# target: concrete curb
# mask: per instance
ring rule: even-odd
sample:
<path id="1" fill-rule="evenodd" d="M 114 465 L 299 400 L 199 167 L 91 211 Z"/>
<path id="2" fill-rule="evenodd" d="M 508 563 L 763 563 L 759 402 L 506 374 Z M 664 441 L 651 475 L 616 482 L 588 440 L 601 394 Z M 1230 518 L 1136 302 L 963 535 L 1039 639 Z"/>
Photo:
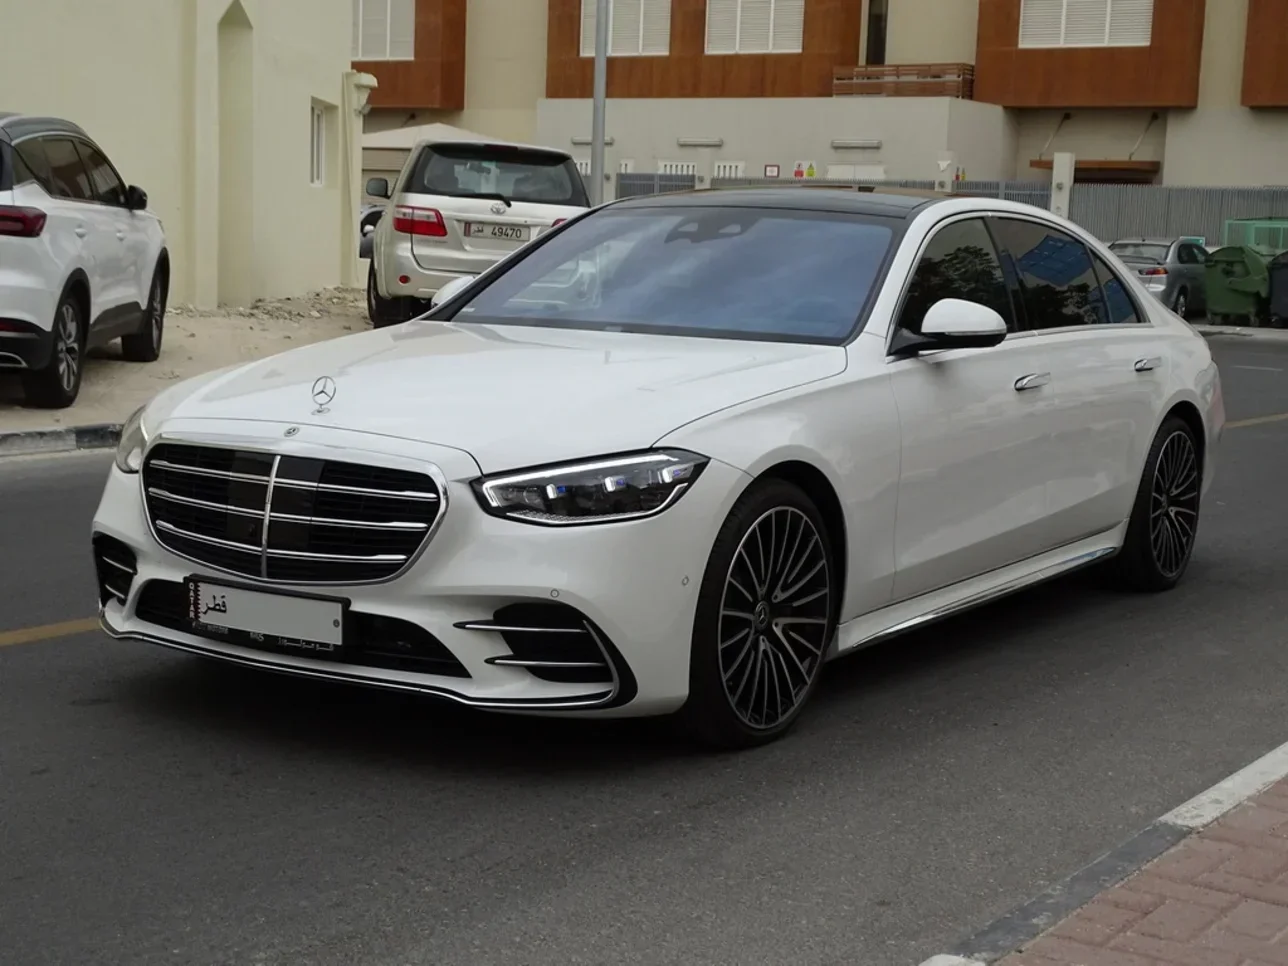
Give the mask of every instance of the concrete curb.
<path id="1" fill-rule="evenodd" d="M 95 424 L 54 430 L 38 430 L 0 433 L 0 458 L 38 454 L 51 454 L 74 451 L 111 448 L 116 446 L 120 436 L 121 424 Z"/>
<path id="2" fill-rule="evenodd" d="M 1225 338 L 1244 338 L 1256 341 L 1288 343 L 1288 329 L 1274 329 L 1238 326 L 1227 326 L 1204 324 L 1194 324 L 1192 327 L 1206 338 L 1220 337 Z"/>
<path id="3" fill-rule="evenodd" d="M 947 954 L 940 954 L 922 962 L 919 966 L 986 966 L 1020 949 L 1086 904 L 1104 890 L 1124 880 L 1188 836 L 1211 823 L 1288 775 L 1288 742 L 1167 813 L 1110 852 L 983 928 Z"/>

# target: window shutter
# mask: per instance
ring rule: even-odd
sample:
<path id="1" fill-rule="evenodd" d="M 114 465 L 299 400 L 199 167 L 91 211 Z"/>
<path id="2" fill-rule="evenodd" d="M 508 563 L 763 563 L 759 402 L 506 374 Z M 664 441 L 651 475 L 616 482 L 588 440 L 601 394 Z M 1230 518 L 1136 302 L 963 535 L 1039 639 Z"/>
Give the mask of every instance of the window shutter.
<path id="1" fill-rule="evenodd" d="M 706 52 L 710 54 L 732 54 L 737 52 L 737 28 L 739 0 L 707 0 L 707 27 Z"/>
<path id="2" fill-rule="evenodd" d="M 638 54 L 640 49 L 640 37 L 642 0 L 610 0 L 611 10 L 610 27 L 609 54 L 617 56 Z"/>
<path id="3" fill-rule="evenodd" d="M 668 53 L 671 28 L 671 0 L 642 0 L 641 31 L 639 53 L 647 55 L 664 55 Z"/>
<path id="4" fill-rule="evenodd" d="M 772 52 L 795 53 L 803 51 L 804 0 L 774 0 L 771 46 Z"/>
<path id="5" fill-rule="evenodd" d="M 1112 46 L 1147 46 L 1151 43 L 1154 0 L 1110 0 L 1110 8 L 1108 34 L 1108 43 Z"/>
<path id="6" fill-rule="evenodd" d="M 770 51 L 771 30 L 774 0 L 741 0 L 738 33 L 737 49 L 740 54 L 763 53 Z"/>
<path id="7" fill-rule="evenodd" d="M 385 59 L 388 55 L 388 0 L 362 0 L 361 59 Z"/>
<path id="8" fill-rule="evenodd" d="M 392 59 L 412 59 L 414 55 L 415 11 L 415 0 L 390 0 L 389 14 L 390 20 L 388 57 Z"/>
<path id="9" fill-rule="evenodd" d="M 1063 0 L 1022 0 L 1019 34 L 1019 47 L 1052 47 L 1061 45 L 1064 8 Z"/>
<path id="10" fill-rule="evenodd" d="M 581 0 L 581 57 L 593 57 L 595 52 L 596 12 L 596 0 Z"/>
<path id="11" fill-rule="evenodd" d="M 1063 46 L 1081 46 L 1104 45 L 1106 41 L 1110 0 L 1065 0 Z"/>

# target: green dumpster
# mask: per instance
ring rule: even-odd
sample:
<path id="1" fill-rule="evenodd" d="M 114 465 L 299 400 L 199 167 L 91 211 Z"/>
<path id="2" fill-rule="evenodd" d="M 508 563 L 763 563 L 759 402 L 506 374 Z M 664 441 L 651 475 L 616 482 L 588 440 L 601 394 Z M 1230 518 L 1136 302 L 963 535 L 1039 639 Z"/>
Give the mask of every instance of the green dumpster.
<path id="1" fill-rule="evenodd" d="M 1257 325 L 1266 313 L 1269 293 L 1269 276 L 1268 263 L 1272 254 L 1257 247 L 1243 245 L 1231 245 L 1217 249 L 1209 255 L 1205 278 L 1208 313 L 1220 324 L 1240 324 Z"/>

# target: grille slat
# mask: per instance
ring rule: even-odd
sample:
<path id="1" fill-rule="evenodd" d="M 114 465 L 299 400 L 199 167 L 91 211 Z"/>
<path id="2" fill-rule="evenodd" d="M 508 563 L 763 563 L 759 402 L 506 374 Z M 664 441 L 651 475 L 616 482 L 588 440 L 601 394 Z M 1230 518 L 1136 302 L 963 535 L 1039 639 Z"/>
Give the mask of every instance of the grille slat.
<path id="1" fill-rule="evenodd" d="M 407 565 L 427 538 L 440 511 L 441 493 L 430 475 L 361 464 L 176 443 L 155 445 L 143 469 L 147 509 L 159 542 L 176 552 L 227 571 L 263 579 L 302 583 L 357 583 L 390 578 Z"/>

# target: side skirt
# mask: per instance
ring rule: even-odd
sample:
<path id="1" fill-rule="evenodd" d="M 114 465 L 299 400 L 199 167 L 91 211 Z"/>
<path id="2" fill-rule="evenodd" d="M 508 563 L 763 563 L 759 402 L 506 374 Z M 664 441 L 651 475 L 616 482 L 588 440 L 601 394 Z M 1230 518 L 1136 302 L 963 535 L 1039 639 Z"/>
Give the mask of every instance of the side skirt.
<path id="1" fill-rule="evenodd" d="M 910 600 L 903 601 L 853 619 L 839 626 L 828 659 L 853 652 L 1094 564 L 1117 553 L 1125 538 L 1127 525 L 1126 521 L 1112 529 L 1066 546 Z"/>

